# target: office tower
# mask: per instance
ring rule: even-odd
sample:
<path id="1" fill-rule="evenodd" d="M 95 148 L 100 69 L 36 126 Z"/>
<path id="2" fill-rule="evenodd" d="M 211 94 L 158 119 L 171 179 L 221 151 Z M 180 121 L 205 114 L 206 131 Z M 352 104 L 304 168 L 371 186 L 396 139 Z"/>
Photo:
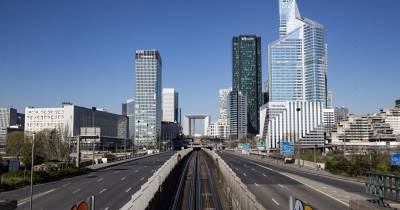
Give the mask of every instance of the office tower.
<path id="1" fill-rule="evenodd" d="M 6 128 L 10 126 L 15 125 L 17 124 L 18 114 L 16 109 L 12 108 L 0 108 L 0 128 Z"/>
<path id="2" fill-rule="evenodd" d="M 395 101 L 395 106 L 400 108 L 400 99 L 399 99 Z"/>
<path id="3" fill-rule="evenodd" d="M 171 122 L 178 122 L 178 114 L 179 108 L 178 110 L 179 102 L 179 97 L 178 93 L 175 89 L 171 88 L 163 88 L 162 91 L 162 116 L 162 121 Z"/>
<path id="4" fill-rule="evenodd" d="M 295 0 L 279 0 L 280 23 L 279 30 L 279 39 L 274 42 L 269 44 L 269 100 L 273 102 L 286 101 L 299 101 L 303 100 L 310 101 L 322 102 L 326 105 L 327 86 L 326 82 L 327 78 L 327 47 L 324 36 L 324 29 L 322 25 L 316 22 L 300 16 L 300 14 Z"/>
<path id="5" fill-rule="evenodd" d="M 269 101 L 269 93 L 268 84 L 269 84 L 268 80 L 266 81 L 264 81 L 263 96 L 263 105 L 267 104 Z M 261 116 L 260 119 L 262 119 Z M 260 126 L 261 128 L 261 125 Z"/>
<path id="6" fill-rule="evenodd" d="M 122 103 L 121 110 L 122 110 L 121 113 L 123 116 L 127 116 L 127 103 Z"/>
<path id="7" fill-rule="evenodd" d="M 248 122 L 247 117 L 247 101 L 246 96 L 244 96 L 241 92 L 235 91 L 234 90 L 229 93 L 228 97 L 229 105 L 228 118 L 230 126 L 230 138 L 238 140 L 239 139 L 247 136 L 247 127 L 248 129 L 247 122 Z"/>
<path id="8" fill-rule="evenodd" d="M 219 117 L 218 121 L 221 123 L 228 124 L 228 108 L 229 110 L 228 96 L 231 91 L 231 89 L 220 89 L 219 92 Z"/>
<path id="9" fill-rule="evenodd" d="M 326 108 L 331 109 L 333 108 L 333 95 L 332 91 L 328 90 L 327 93 Z"/>
<path id="10" fill-rule="evenodd" d="M 261 38 L 254 35 L 241 35 L 232 39 L 232 53 L 233 69 L 232 73 L 233 81 L 233 91 L 241 92 L 247 101 L 247 132 L 253 134 L 257 134 L 259 130 L 259 108 L 263 105 L 262 84 L 261 52 Z"/>
<path id="11" fill-rule="evenodd" d="M 334 108 L 335 116 L 335 122 L 339 123 L 340 121 L 345 120 L 349 117 L 349 112 L 348 108 L 344 107 L 336 107 Z"/>
<path id="12" fill-rule="evenodd" d="M 128 99 L 126 103 L 126 115 L 128 118 L 128 123 L 129 139 L 133 141 L 135 136 L 135 101 L 132 99 Z"/>
<path id="13" fill-rule="evenodd" d="M 136 50 L 135 58 L 136 78 L 136 96 L 135 119 L 135 145 L 155 145 L 160 136 L 161 130 L 162 106 L 161 84 L 162 64 L 161 56 L 157 50 Z"/>

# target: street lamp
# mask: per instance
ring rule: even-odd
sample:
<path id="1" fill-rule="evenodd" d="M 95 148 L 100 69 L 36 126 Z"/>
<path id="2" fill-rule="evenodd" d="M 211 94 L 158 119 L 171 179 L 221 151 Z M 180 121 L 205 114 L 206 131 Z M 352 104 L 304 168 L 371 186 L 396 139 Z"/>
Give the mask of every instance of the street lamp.
<path id="1" fill-rule="evenodd" d="M 35 136 L 35 132 L 33 132 L 32 142 L 31 153 L 31 168 L 30 185 L 30 210 L 32 210 L 33 200 L 33 174 L 34 158 L 34 148 Z"/>
<path id="2" fill-rule="evenodd" d="M 301 108 L 296 108 L 297 118 L 297 129 L 298 127 L 297 134 L 297 146 L 298 144 L 297 148 L 298 152 L 297 150 L 298 165 L 300 168 L 300 127 L 299 123 L 300 123 L 299 117 L 299 113 L 301 110 Z"/>

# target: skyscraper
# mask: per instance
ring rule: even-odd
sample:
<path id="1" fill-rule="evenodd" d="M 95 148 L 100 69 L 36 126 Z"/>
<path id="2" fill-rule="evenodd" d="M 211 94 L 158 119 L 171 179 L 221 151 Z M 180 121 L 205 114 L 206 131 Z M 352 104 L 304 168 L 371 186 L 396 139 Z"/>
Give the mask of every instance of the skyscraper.
<path id="1" fill-rule="evenodd" d="M 128 99 L 125 104 L 126 111 L 126 115 L 128 118 L 128 126 L 129 136 L 128 136 L 130 140 L 134 141 L 135 133 L 135 101 L 132 99 Z"/>
<path id="2" fill-rule="evenodd" d="M 263 105 L 262 84 L 261 52 L 261 38 L 254 35 L 241 35 L 232 39 L 232 53 L 233 69 L 232 73 L 233 91 L 241 92 L 247 101 L 247 107 L 246 111 L 247 115 L 247 132 L 254 134 L 257 134 L 259 130 L 259 108 Z"/>
<path id="3" fill-rule="evenodd" d="M 177 91 L 175 89 L 171 88 L 163 88 L 162 91 L 162 112 L 163 114 L 162 121 L 171 122 L 178 122 L 178 114 L 179 108 L 178 110 L 179 102 L 179 95 Z"/>
<path id="4" fill-rule="evenodd" d="M 157 50 L 136 50 L 135 58 L 136 78 L 136 94 L 135 117 L 135 145 L 154 145 L 159 138 L 161 131 L 162 105 L 161 85 L 162 65 L 161 56 Z"/>
<path id="5" fill-rule="evenodd" d="M 327 86 L 326 82 L 327 72 L 327 47 L 324 36 L 324 29 L 322 25 L 314 21 L 308 19 L 301 16 L 295 0 L 279 0 L 280 23 L 279 30 L 279 39 L 269 45 L 269 91 L 270 95 L 269 100 L 273 102 L 286 101 L 306 100 L 308 101 L 323 102 L 326 106 L 327 94 Z"/>
<path id="6" fill-rule="evenodd" d="M 220 89 L 219 92 L 219 117 L 218 121 L 221 123 L 226 124 L 228 124 L 228 111 L 229 109 L 228 96 L 231 91 L 231 89 Z"/>
<path id="7" fill-rule="evenodd" d="M 247 123 L 248 121 L 247 116 L 248 116 L 246 111 L 248 102 L 247 104 L 246 96 L 244 96 L 241 92 L 235 91 L 231 91 L 228 96 L 229 108 L 228 114 L 229 112 L 228 118 L 230 126 L 229 125 L 230 129 L 229 134 L 232 139 L 239 139 L 247 136 L 247 127 L 248 129 Z"/>

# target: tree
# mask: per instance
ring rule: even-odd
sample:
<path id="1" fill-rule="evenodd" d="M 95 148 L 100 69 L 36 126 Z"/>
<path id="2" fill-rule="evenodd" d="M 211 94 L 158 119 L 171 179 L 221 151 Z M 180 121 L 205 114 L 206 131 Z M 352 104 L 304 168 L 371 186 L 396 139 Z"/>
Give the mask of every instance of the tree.
<path id="1" fill-rule="evenodd" d="M 25 141 L 25 137 L 24 132 L 20 131 L 14 131 L 7 135 L 6 146 L 6 154 L 9 156 L 17 156 L 21 155 L 22 151 L 24 147 Z"/>

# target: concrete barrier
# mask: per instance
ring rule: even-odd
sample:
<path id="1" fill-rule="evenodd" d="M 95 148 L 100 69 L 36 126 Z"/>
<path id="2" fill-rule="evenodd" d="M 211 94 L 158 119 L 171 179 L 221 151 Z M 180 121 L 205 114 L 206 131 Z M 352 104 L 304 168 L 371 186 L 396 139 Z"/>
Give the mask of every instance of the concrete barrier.
<path id="1" fill-rule="evenodd" d="M 256 199 L 255 195 L 247 189 L 247 187 L 240 179 L 236 174 L 225 162 L 218 154 L 211 150 L 205 149 L 204 151 L 212 158 L 219 170 L 223 178 L 226 193 L 227 193 L 230 205 L 230 209 L 239 210 L 266 210 Z"/>
<path id="2" fill-rule="evenodd" d="M 192 149 L 187 149 L 185 150 L 179 151 L 175 154 L 162 165 L 147 181 L 147 182 L 142 185 L 139 191 L 135 192 L 132 196 L 131 200 L 122 207 L 121 210 L 145 210 L 155 195 L 159 190 L 165 180 L 174 168 L 186 155 L 190 153 Z"/>

